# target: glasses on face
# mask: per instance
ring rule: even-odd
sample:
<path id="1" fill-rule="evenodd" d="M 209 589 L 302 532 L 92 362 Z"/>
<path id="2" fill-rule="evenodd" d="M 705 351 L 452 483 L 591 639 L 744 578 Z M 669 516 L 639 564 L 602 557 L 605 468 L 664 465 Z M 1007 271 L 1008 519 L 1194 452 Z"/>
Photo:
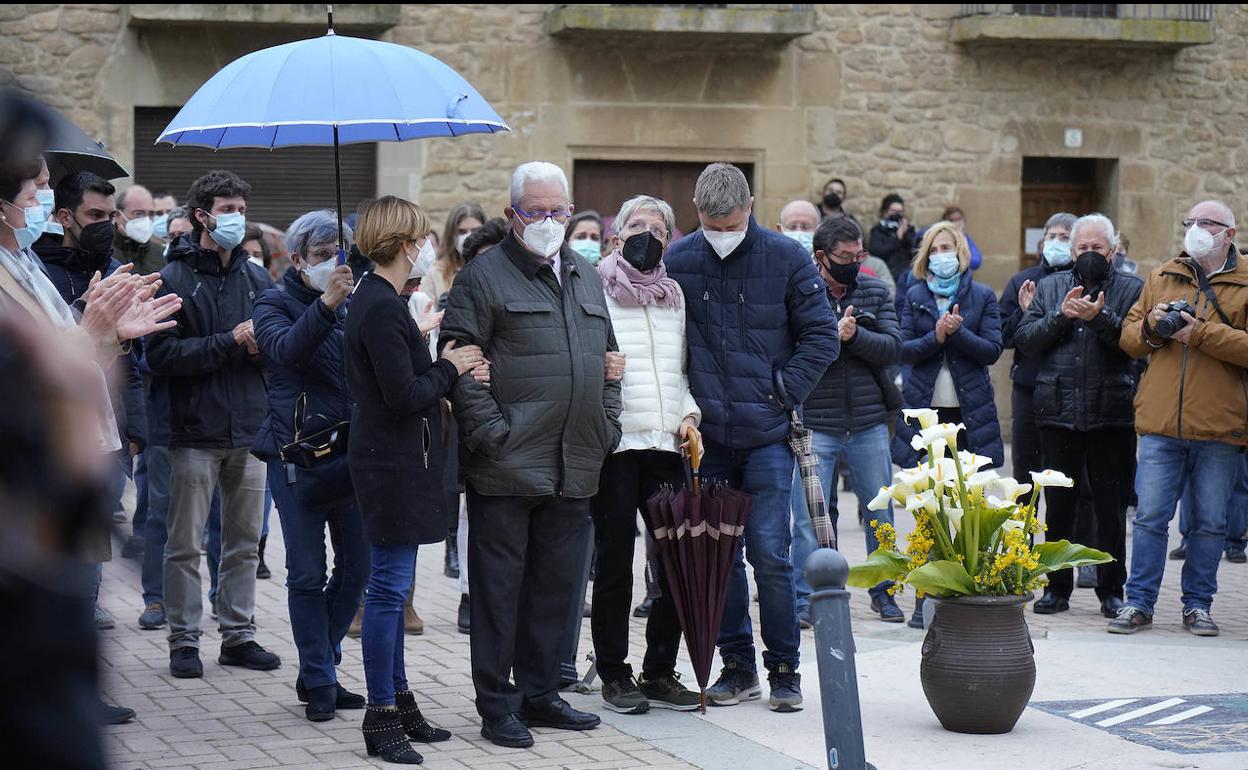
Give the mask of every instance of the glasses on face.
<path id="1" fill-rule="evenodd" d="M 1199 218 L 1195 219 L 1184 219 L 1181 224 L 1184 230 L 1190 229 L 1194 224 L 1206 230 L 1221 228 L 1225 229 L 1230 227 L 1230 225 L 1210 219 L 1204 218 Z"/>
<path id="2" fill-rule="evenodd" d="M 661 241 L 666 242 L 668 235 L 666 227 L 662 224 L 657 222 L 652 224 L 645 228 L 640 221 L 634 221 L 624 228 L 622 234 L 629 236 L 641 233 L 644 230 L 648 231 L 653 237 Z"/>
<path id="3" fill-rule="evenodd" d="M 511 208 L 528 224 L 534 223 L 549 218 L 560 224 L 565 224 L 571 215 L 570 209 L 563 209 L 547 211 L 539 210 L 527 212 L 514 205 Z"/>
<path id="4" fill-rule="evenodd" d="M 324 246 L 310 249 L 305 256 L 308 261 L 315 264 L 323 262 L 337 257 L 337 250 L 336 246 Z"/>
<path id="5" fill-rule="evenodd" d="M 842 264 L 851 264 L 857 262 L 863 262 L 869 255 L 869 251 L 863 250 L 855 253 L 839 252 L 833 252 L 828 255 L 835 262 Z"/>

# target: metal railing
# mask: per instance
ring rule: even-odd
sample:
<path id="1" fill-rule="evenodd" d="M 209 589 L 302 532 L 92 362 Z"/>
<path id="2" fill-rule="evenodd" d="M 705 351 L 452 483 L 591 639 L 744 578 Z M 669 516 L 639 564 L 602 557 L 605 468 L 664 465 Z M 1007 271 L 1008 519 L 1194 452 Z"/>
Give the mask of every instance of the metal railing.
<path id="1" fill-rule="evenodd" d="M 984 15 L 995 16 L 1028 16 L 1083 19 L 1116 19 L 1211 22 L 1214 18 L 1214 4 L 961 4 L 959 13 L 960 17 Z"/>

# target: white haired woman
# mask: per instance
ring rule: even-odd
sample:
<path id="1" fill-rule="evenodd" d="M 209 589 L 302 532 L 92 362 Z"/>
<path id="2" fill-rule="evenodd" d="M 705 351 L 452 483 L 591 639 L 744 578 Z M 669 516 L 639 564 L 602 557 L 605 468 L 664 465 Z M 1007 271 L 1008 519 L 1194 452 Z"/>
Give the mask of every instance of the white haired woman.
<path id="1" fill-rule="evenodd" d="M 617 233 L 611 240 L 612 251 L 598 266 L 619 348 L 629 361 L 622 379 L 622 438 L 617 449 L 603 464 L 598 494 L 592 502 L 597 554 L 597 571 L 593 586 L 592 634 L 606 708 L 623 713 L 644 713 L 651 707 L 690 711 L 699 706 L 700 696 L 681 685 L 674 671 L 681 630 L 663 573 L 657 575 L 662 595 L 655 600 L 646 624 L 647 648 L 639 684 L 627 662 L 629 612 L 631 607 L 636 513 L 640 508 L 650 527 L 646 501 L 663 483 L 679 484 L 684 476 L 679 450 L 699 424 L 701 413 L 690 391 L 685 367 L 686 349 L 685 301 L 679 285 L 668 276 L 661 260 L 675 230 L 674 213 L 666 201 L 641 195 L 625 201 L 616 219 Z"/>

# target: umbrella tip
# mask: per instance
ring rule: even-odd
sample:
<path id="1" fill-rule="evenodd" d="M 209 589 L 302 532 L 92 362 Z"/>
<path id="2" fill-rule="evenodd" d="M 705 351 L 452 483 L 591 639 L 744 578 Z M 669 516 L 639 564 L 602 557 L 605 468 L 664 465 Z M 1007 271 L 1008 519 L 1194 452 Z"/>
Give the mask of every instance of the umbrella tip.
<path id="1" fill-rule="evenodd" d="M 332 4 L 327 4 L 328 30 L 326 35 L 334 35 L 335 33 L 333 27 L 333 8 Z"/>

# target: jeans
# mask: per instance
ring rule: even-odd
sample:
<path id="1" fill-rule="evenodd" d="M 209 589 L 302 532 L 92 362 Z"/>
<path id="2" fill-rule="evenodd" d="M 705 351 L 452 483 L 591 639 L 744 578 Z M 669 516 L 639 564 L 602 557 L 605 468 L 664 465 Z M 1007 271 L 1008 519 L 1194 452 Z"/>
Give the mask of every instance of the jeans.
<path id="1" fill-rule="evenodd" d="M 269 533 L 269 520 L 274 500 L 271 490 L 270 484 L 266 483 L 262 509 L 262 522 L 261 537 L 267 537 Z M 284 473 L 280 480 L 284 484 Z"/>
<path id="2" fill-rule="evenodd" d="M 1136 486 L 1138 505 L 1134 521 L 1132 557 L 1126 591 L 1128 604 L 1152 616 L 1167 559 L 1168 529 L 1184 486 L 1190 481 L 1192 489 L 1192 526 L 1181 578 L 1183 609 L 1209 609 L 1217 589 L 1217 572 L 1226 540 L 1227 505 L 1243 462 L 1240 447 L 1223 442 L 1182 440 L 1147 434 L 1140 438 Z"/>
<path id="3" fill-rule="evenodd" d="M 334 664 L 336 650 L 350 625 L 359 606 L 369 574 L 368 552 L 364 540 L 361 516 L 353 496 L 331 506 L 312 510 L 302 505 L 293 486 L 286 485 L 284 464 L 279 461 L 268 462 L 268 479 L 281 521 L 286 554 L 288 600 L 292 632 L 300 661 L 299 676 L 306 688 L 314 688 L 336 683 Z M 333 573 L 327 578 L 325 533 L 327 526 L 334 553 Z"/>
<path id="4" fill-rule="evenodd" d="M 800 630 L 797 616 L 793 568 L 790 558 L 790 500 L 796 462 L 786 442 L 779 443 L 747 450 L 708 445 L 701 471 L 705 479 L 721 480 L 752 496 L 752 506 L 746 522 L 742 546 L 729 579 L 718 641 L 723 659 L 747 670 L 756 670 L 755 647 L 749 609 L 749 595 L 745 564 L 746 557 L 753 568 L 759 592 L 764 667 L 771 672 L 783 664 L 796 671 L 799 663 Z"/>
<path id="5" fill-rule="evenodd" d="M 235 646 L 254 639 L 255 577 L 265 471 L 263 463 L 251 456 L 248 448 L 226 449 L 177 448 L 171 448 L 171 495 L 164 569 L 164 587 L 170 649 L 199 646 L 202 611 L 202 585 L 199 570 L 200 546 L 215 487 L 220 484 L 222 553 L 217 608 L 223 646 Z"/>
<path id="6" fill-rule="evenodd" d="M 1234 489 L 1229 499 L 1227 511 L 1227 535 L 1225 547 L 1227 551 L 1236 550 L 1244 551 L 1248 546 L 1248 487 L 1248 452 L 1241 456 L 1239 471 L 1237 475 Z M 1190 511 L 1194 509 L 1194 503 L 1191 492 L 1191 485 L 1189 480 L 1180 505 L 1180 522 L 1179 527 L 1182 538 L 1182 545 L 1186 548 L 1191 522 Z"/>
<path id="7" fill-rule="evenodd" d="M 167 520 L 170 501 L 170 481 L 171 473 L 169 447 L 148 445 L 139 456 L 139 471 L 135 474 L 138 481 L 138 496 L 146 512 L 144 531 L 145 540 L 141 576 L 144 605 L 163 602 L 163 568 L 164 552 L 167 539 Z"/>
<path id="8" fill-rule="evenodd" d="M 868 555 L 879 547 L 870 521 L 893 524 L 892 504 L 884 511 L 870 512 L 866 507 L 882 487 L 890 486 L 892 478 L 892 464 L 889 443 L 888 427 L 883 423 L 860 431 L 848 433 L 830 433 L 815 431 L 813 449 L 819 460 L 818 468 L 826 500 L 836 493 L 839 462 L 842 456 L 850 471 L 850 477 L 864 525 Z M 809 514 L 800 473 L 794 475 L 791 497 L 793 549 L 792 558 L 797 596 L 798 613 L 809 612 L 811 588 L 804 575 L 805 562 L 818 546 Z M 873 599 L 886 596 L 892 581 L 884 581 L 869 591 Z M 838 521 L 833 517 L 833 527 Z"/>
<path id="9" fill-rule="evenodd" d="M 363 659 L 369 704 L 379 706 L 391 706 L 395 704 L 395 693 L 408 690 L 404 658 L 404 633 L 403 610 L 408 590 L 415 573 L 416 546 L 369 546 L 369 572 L 361 635 Z M 278 502 L 279 516 L 284 507 Z"/>

